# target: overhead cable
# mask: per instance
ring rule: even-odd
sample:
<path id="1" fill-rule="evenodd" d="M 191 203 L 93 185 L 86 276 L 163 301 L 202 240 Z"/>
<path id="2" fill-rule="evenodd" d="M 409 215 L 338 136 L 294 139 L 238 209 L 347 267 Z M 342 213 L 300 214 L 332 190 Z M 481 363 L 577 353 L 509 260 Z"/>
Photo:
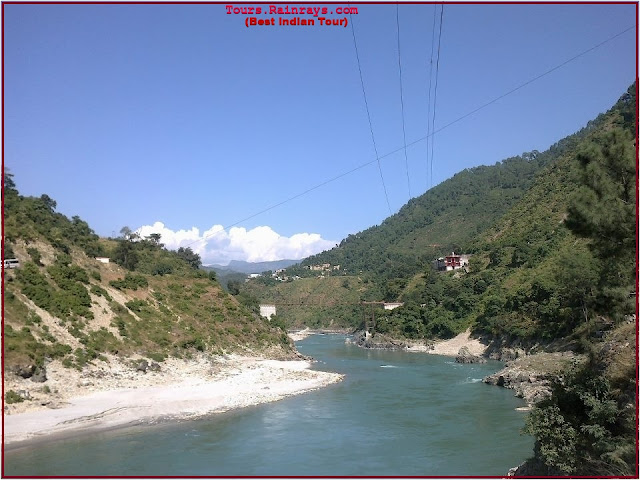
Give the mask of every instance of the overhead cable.
<path id="1" fill-rule="evenodd" d="M 441 7 L 440 23 L 437 53 L 436 70 L 435 78 L 433 111 L 432 128 L 435 129 L 436 109 L 437 97 L 437 93 L 439 70 L 440 52 L 442 31 L 444 4 Z M 431 145 L 431 151 L 430 176 L 431 182 L 430 186 L 432 186 L 433 178 L 434 147 L 434 141 L 433 134 L 432 132 Z"/>
<path id="2" fill-rule="evenodd" d="M 400 97 L 402 121 L 403 143 L 405 145 L 404 152 L 405 161 L 405 165 L 407 180 L 408 187 L 409 199 L 411 199 L 411 191 L 409 171 L 408 160 L 406 145 L 406 139 L 405 118 L 403 96 L 402 68 L 401 63 L 400 33 L 399 12 L 399 4 L 397 4 L 396 7 L 397 40 L 398 48 L 398 62 L 400 85 Z"/>
<path id="3" fill-rule="evenodd" d="M 372 125 L 371 118 L 364 86 L 362 71 L 358 51 L 353 21 L 350 13 L 350 22 L 356 56 L 359 74 L 366 110 L 372 141 L 380 175 L 385 197 L 390 215 L 392 212 L 382 171 L 380 159 L 375 141 Z"/>
<path id="4" fill-rule="evenodd" d="M 546 76 L 592 51 L 630 31 L 635 29 L 635 24 L 586 50 L 576 55 L 548 70 L 543 73 L 536 76 L 514 88 L 450 122 L 435 130 L 430 134 L 417 139 L 407 144 L 406 147 L 412 146 L 430 138 L 434 135 L 467 118 L 481 110 L 506 97 L 514 93 L 528 85 Z M 305 190 L 282 201 L 267 207 L 251 215 L 225 227 L 220 230 L 211 233 L 199 239 L 184 245 L 184 247 L 192 245 L 208 238 L 216 233 L 229 229 L 301 197 L 326 185 L 332 183 L 357 171 L 367 167 L 377 162 L 380 167 L 380 160 L 391 156 L 403 150 L 406 146 L 402 146 L 394 150 L 380 156 L 376 156 L 376 159 L 363 163 L 347 171 L 337 175 Z"/>
<path id="5" fill-rule="evenodd" d="M 430 58 L 429 82 L 427 114 L 427 135 L 426 139 L 427 179 L 427 189 L 433 183 L 430 175 L 430 157 L 429 142 L 431 130 L 431 94 L 432 90 L 433 68 L 433 62 L 435 39 L 435 33 L 436 17 L 437 7 L 435 3 L 434 6 L 432 30 L 431 55 Z"/>

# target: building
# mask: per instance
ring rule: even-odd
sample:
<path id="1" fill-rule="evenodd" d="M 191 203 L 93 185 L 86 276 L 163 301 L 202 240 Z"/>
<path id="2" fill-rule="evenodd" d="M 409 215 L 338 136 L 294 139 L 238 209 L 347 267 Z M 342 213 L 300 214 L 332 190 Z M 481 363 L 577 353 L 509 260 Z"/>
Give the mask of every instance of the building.
<path id="1" fill-rule="evenodd" d="M 468 266 L 469 260 L 470 255 L 466 254 L 456 254 L 453 252 L 449 255 L 444 256 L 446 257 L 441 257 L 436 260 L 436 267 L 438 271 L 449 271 L 459 269 Z"/>
<path id="2" fill-rule="evenodd" d="M 276 306 L 272 304 L 261 304 L 259 305 L 260 311 L 260 315 L 270 320 L 271 316 L 276 315 Z"/>
<path id="3" fill-rule="evenodd" d="M 109 264 L 110 263 L 110 259 L 107 257 L 95 257 L 96 260 L 100 262 L 105 264 Z"/>
<path id="4" fill-rule="evenodd" d="M 309 270 L 314 271 L 327 271 L 332 269 L 331 264 L 327 263 L 323 264 L 313 265 L 308 265 Z M 338 268 L 339 270 L 339 265 Z"/>

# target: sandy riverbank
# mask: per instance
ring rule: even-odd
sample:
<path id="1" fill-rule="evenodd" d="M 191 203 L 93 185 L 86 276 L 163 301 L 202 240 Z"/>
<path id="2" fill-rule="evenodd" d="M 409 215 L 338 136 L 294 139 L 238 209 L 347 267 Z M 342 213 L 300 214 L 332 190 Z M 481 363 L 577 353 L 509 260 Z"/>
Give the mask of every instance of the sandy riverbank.
<path id="1" fill-rule="evenodd" d="M 32 400 L 6 406 L 4 440 L 6 445 L 56 434 L 72 433 L 87 430 L 107 429 L 141 423 L 151 423 L 166 418 L 185 419 L 278 400 L 285 397 L 309 391 L 340 381 L 340 374 L 310 370 L 310 361 L 298 360 L 281 361 L 239 356 L 210 357 L 202 355 L 191 360 L 168 359 L 161 364 L 161 371 L 142 373 L 112 358 L 109 362 L 85 369 L 81 372 L 64 368 L 55 361 L 47 366 L 47 383 L 39 384 L 9 374 L 5 380 L 5 390 L 27 391 Z"/>
<path id="2" fill-rule="evenodd" d="M 471 338 L 470 330 L 468 330 L 448 340 L 437 341 L 429 345 L 416 345 L 408 347 L 408 351 L 421 352 L 446 356 L 456 357 L 461 347 L 467 347 L 472 355 L 482 355 L 488 347 L 476 339 Z"/>
<path id="3" fill-rule="evenodd" d="M 298 341 L 302 340 L 315 333 L 315 332 L 309 329 L 310 328 L 306 328 L 304 329 L 299 331 L 293 332 L 288 332 L 288 336 L 294 341 Z"/>

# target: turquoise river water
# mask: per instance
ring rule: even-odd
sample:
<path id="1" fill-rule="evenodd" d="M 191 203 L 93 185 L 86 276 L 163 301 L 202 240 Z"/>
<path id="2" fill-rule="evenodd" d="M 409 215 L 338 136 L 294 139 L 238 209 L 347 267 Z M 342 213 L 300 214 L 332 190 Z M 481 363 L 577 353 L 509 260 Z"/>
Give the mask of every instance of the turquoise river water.
<path id="1" fill-rule="evenodd" d="M 457 364 L 450 358 L 427 354 L 363 349 L 345 343 L 345 335 L 314 335 L 296 344 L 300 351 L 317 359 L 315 369 L 340 372 L 347 376 L 343 382 L 315 391 L 274 402 L 192 421 L 122 429 L 63 439 L 5 452 L 5 475 L 46 476 L 100 475 L 193 476 L 427 476 L 502 475 L 532 454 L 533 439 L 520 433 L 526 413 L 516 410 L 524 402 L 513 397 L 512 391 L 482 383 L 481 378 L 501 368 L 500 362 L 469 365 Z"/>

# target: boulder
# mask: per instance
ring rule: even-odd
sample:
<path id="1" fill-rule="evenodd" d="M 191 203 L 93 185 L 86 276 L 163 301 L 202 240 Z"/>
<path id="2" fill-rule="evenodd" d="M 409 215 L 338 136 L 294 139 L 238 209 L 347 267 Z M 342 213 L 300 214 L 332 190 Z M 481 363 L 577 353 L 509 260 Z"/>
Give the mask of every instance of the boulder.
<path id="1" fill-rule="evenodd" d="M 38 383 L 43 383 L 47 381 L 46 370 L 44 366 L 42 367 L 37 367 L 35 370 L 34 374 L 30 377 L 31 381 Z"/>
<path id="2" fill-rule="evenodd" d="M 468 364 L 475 363 L 486 363 L 486 359 L 480 356 L 472 354 L 468 348 L 468 347 L 464 346 L 459 350 L 455 360 L 458 363 Z"/>
<path id="3" fill-rule="evenodd" d="M 153 372 L 159 372 L 161 369 L 160 365 L 158 363 L 154 362 L 152 362 L 147 369 Z"/>
<path id="4" fill-rule="evenodd" d="M 31 400 L 32 398 L 28 390 L 18 390 L 16 393 L 24 400 Z"/>
<path id="5" fill-rule="evenodd" d="M 145 360 L 143 360 L 139 362 L 136 367 L 136 371 L 142 371 L 143 373 L 147 373 L 146 372 L 149 367 L 149 365 L 147 361 Z"/>
<path id="6" fill-rule="evenodd" d="M 14 374 L 21 377 L 25 379 L 31 377 L 34 373 L 36 369 L 37 368 L 33 365 L 16 365 L 12 370 Z"/>

